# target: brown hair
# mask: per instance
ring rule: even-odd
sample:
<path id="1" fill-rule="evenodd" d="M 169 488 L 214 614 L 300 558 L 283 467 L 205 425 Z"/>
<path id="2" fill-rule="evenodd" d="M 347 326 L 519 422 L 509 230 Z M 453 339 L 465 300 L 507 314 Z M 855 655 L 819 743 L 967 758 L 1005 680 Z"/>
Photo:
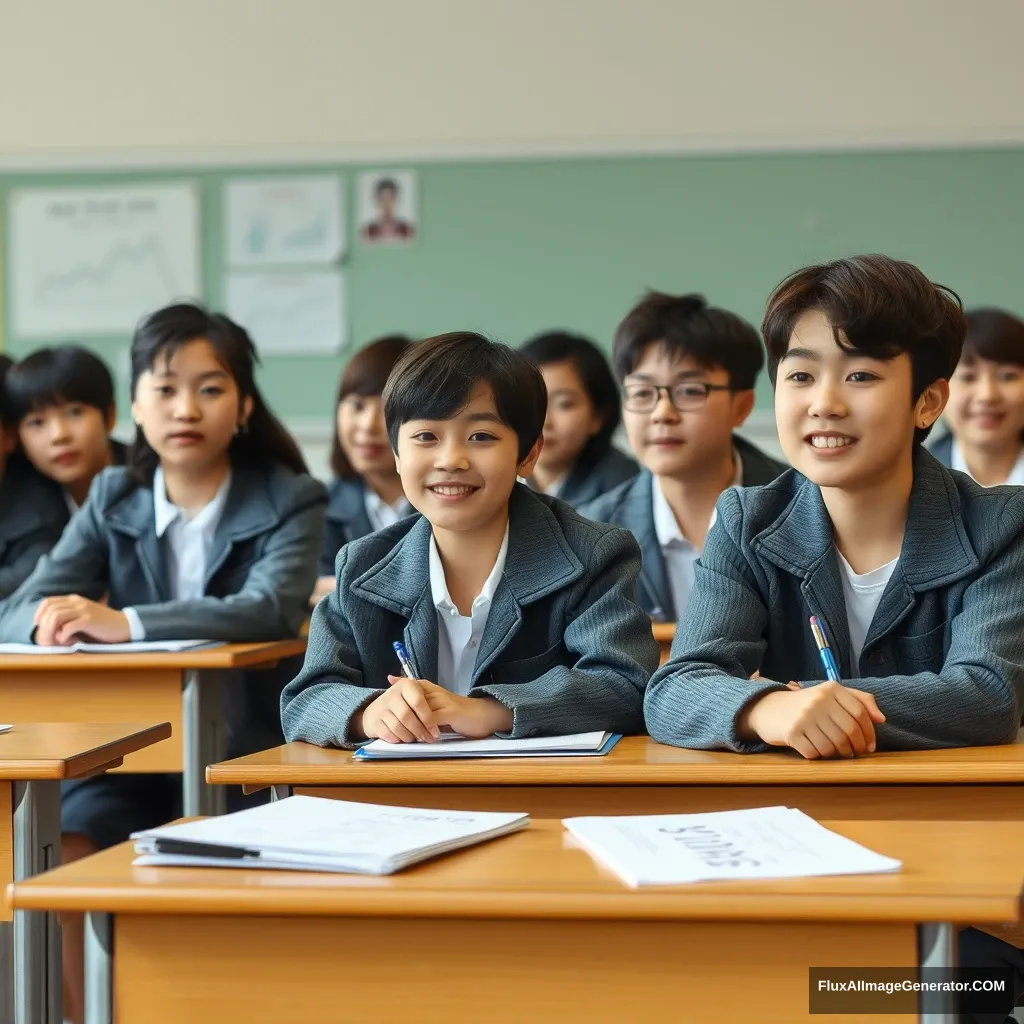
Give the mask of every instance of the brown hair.
<path id="1" fill-rule="evenodd" d="M 984 359 L 996 363 L 1024 366 L 1024 321 L 1005 311 L 994 308 L 982 308 L 966 312 L 967 332 L 961 358 L 963 363 L 971 363 L 978 359 Z"/>
<path id="2" fill-rule="evenodd" d="M 335 408 L 333 437 L 330 458 L 330 467 L 336 478 L 354 478 L 358 475 L 352 467 L 341 445 L 337 421 L 337 409 L 345 398 L 350 395 L 372 397 L 381 395 L 390 372 L 401 355 L 414 343 L 405 335 L 395 334 L 381 337 L 369 343 L 354 354 L 344 368 L 340 378 Z"/>

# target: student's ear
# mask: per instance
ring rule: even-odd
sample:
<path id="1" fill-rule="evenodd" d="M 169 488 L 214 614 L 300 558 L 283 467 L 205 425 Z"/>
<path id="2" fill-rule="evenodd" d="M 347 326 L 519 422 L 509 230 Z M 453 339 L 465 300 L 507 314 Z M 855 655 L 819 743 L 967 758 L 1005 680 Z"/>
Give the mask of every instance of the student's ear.
<path id="1" fill-rule="evenodd" d="M 940 379 L 935 381 L 926 388 L 915 404 L 915 426 L 922 429 L 930 427 L 937 421 L 949 399 L 949 382 L 945 379 Z"/>
<path id="2" fill-rule="evenodd" d="M 527 479 L 532 475 L 533 471 L 543 447 L 543 437 L 541 434 L 525 458 L 520 464 L 518 468 L 517 475 L 523 479 Z"/>
<path id="3" fill-rule="evenodd" d="M 246 396 L 242 403 L 239 418 L 239 428 L 246 428 L 252 414 L 253 406 L 253 401 L 252 396 Z"/>
<path id="4" fill-rule="evenodd" d="M 116 405 L 112 403 L 107 411 L 105 419 L 105 427 L 108 434 L 112 432 L 116 424 L 117 416 Z"/>
<path id="5" fill-rule="evenodd" d="M 731 396 L 733 427 L 738 428 L 745 422 L 753 411 L 755 400 L 755 391 L 751 389 L 733 391 Z"/>

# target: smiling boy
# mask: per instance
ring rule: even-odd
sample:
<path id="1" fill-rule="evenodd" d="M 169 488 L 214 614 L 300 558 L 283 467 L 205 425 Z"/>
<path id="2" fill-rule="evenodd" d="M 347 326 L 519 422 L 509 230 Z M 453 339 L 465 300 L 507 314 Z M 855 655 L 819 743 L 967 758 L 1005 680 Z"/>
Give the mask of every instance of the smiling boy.
<path id="1" fill-rule="evenodd" d="M 699 564 L 690 609 L 677 631 L 669 662 L 653 677 L 645 698 L 645 716 L 652 737 L 678 746 L 754 751 L 790 746 L 807 758 L 853 756 L 879 750 L 1008 743 L 1018 734 L 1024 697 L 1024 605 L 1016 598 L 1024 571 L 1024 489 L 1004 487 L 985 490 L 965 475 L 949 473 L 920 444 L 942 411 L 966 330 L 959 300 L 911 265 L 881 256 L 861 256 L 803 269 L 784 281 L 769 299 L 763 325 L 782 447 L 795 468 L 769 486 L 723 494 Z M 822 621 L 843 682 L 822 682 L 819 655 L 807 621 L 814 614 Z"/>
<path id="2" fill-rule="evenodd" d="M 426 340 L 404 354 L 389 377 L 383 396 L 388 433 L 405 493 L 421 514 L 342 547 L 336 566 L 337 586 L 313 611 L 304 669 L 282 694 L 282 721 L 287 739 L 347 747 L 371 737 L 395 742 L 432 741 L 445 726 L 465 736 L 505 735 L 513 738 L 594 730 L 641 732 L 643 689 L 659 658 L 646 615 L 632 598 L 641 560 L 635 541 L 626 531 L 584 520 L 563 502 L 533 492 L 515 478 L 529 476 L 540 450 L 547 398 L 541 374 L 523 354 L 472 333 L 453 333 Z M 403 641 L 418 677 L 400 677 L 393 642 Z"/>

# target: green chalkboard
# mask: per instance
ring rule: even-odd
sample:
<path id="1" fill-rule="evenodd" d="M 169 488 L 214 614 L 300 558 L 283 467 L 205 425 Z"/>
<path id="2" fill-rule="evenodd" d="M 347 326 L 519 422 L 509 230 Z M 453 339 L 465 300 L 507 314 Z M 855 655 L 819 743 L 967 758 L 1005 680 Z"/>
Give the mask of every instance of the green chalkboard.
<path id="1" fill-rule="evenodd" d="M 617 320 L 645 287 L 697 291 L 757 322 L 767 293 L 782 276 L 805 263 L 862 251 L 879 251 L 916 262 L 935 279 L 958 290 L 968 305 L 993 303 L 1024 312 L 1024 148 L 960 151 L 475 161 L 405 165 L 419 173 L 420 225 L 416 242 L 406 246 L 367 246 L 351 238 L 344 260 L 350 340 L 355 346 L 383 332 L 404 331 L 418 336 L 455 329 L 477 329 L 516 345 L 538 330 L 560 326 L 581 330 L 607 344 Z M 201 191 L 204 297 L 215 306 L 221 301 L 224 275 L 223 182 L 240 174 L 307 173 L 311 168 L 261 167 L 240 172 L 235 169 L 169 170 L 163 173 L 0 174 L 0 193 L 27 186 L 107 184 L 146 180 L 195 181 Z M 270 403 L 285 417 L 329 416 L 337 375 L 345 357 L 268 358 L 261 380 Z M 127 338 L 101 338 L 87 341 L 121 370 Z M 350 235 L 358 165 L 317 168 L 342 172 Z M 7 346 L 15 356 L 34 346 L 14 334 L 7 322 Z M 767 387 L 762 385 L 759 404 L 767 405 Z"/>

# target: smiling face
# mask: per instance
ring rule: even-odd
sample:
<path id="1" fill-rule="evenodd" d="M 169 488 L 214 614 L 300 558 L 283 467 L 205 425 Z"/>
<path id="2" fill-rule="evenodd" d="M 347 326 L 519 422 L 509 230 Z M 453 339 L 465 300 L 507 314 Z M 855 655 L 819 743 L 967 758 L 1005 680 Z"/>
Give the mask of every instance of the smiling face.
<path id="1" fill-rule="evenodd" d="M 551 473 L 567 471 L 578 457 L 588 442 L 602 428 L 602 419 L 596 411 L 574 364 L 569 360 L 542 365 L 540 369 L 547 391 L 547 408 L 543 431 L 543 450 L 537 464 Z"/>
<path id="2" fill-rule="evenodd" d="M 365 396 L 350 394 L 341 399 L 337 412 L 337 423 L 339 443 L 352 469 L 361 476 L 392 476 L 396 473 L 394 455 L 391 449 L 384 418 L 382 401 L 379 395 Z"/>
<path id="3" fill-rule="evenodd" d="M 950 382 L 950 399 L 945 413 L 950 426 L 961 445 L 985 451 L 996 453 L 1019 448 L 1024 427 L 1024 367 L 1013 364 L 1003 364 L 980 358 L 961 362 Z"/>
<path id="4" fill-rule="evenodd" d="M 529 476 L 543 441 L 539 441 L 521 464 L 518 459 L 519 440 L 515 432 L 500 420 L 490 384 L 480 381 L 471 391 L 468 402 L 448 420 L 409 420 L 399 427 L 397 461 L 404 491 L 410 502 L 435 528 L 451 531 L 476 531 L 507 517 L 508 501 L 518 476 Z"/>
<path id="5" fill-rule="evenodd" d="M 653 344 L 645 348 L 633 370 L 624 378 L 623 385 L 628 394 L 623 409 L 623 421 L 630 447 L 646 468 L 658 476 L 682 478 L 708 467 L 718 466 L 731 455 L 733 430 L 743 423 L 753 407 L 753 390 L 729 391 L 729 373 L 723 368 L 708 369 L 699 365 L 690 357 L 672 354 L 661 345 Z M 630 411 L 628 393 L 631 385 L 651 385 L 669 388 L 686 382 L 698 387 L 709 384 L 713 388 L 699 407 L 681 411 L 674 406 L 665 390 L 660 391 L 654 408 L 645 412 Z"/>
<path id="6" fill-rule="evenodd" d="M 132 405 L 133 417 L 163 466 L 201 471 L 219 464 L 227 458 L 227 452 L 236 430 L 248 419 L 253 403 L 249 396 L 241 403 L 237 384 L 206 339 L 198 339 L 181 346 L 167 359 L 163 353 L 157 355 L 154 365 L 139 376 Z"/>
<path id="7" fill-rule="evenodd" d="M 892 474 L 911 469 L 915 428 L 929 426 L 939 417 L 948 394 L 948 382 L 941 380 L 930 385 L 916 402 L 912 401 L 912 362 L 905 352 L 885 361 L 842 349 L 834 339 L 832 326 L 823 313 L 814 310 L 803 313 L 794 325 L 787 351 L 778 365 L 775 398 L 775 409 L 781 447 L 793 467 L 819 486 L 853 490 L 873 486 Z"/>
<path id="8" fill-rule="evenodd" d="M 101 469 L 110 464 L 111 456 L 108 435 L 115 419 L 113 407 L 105 414 L 95 407 L 84 403 L 70 402 L 50 406 L 29 413 L 22 418 L 18 426 L 18 435 L 26 456 L 39 471 L 67 488 L 83 480 L 91 480 Z"/>

